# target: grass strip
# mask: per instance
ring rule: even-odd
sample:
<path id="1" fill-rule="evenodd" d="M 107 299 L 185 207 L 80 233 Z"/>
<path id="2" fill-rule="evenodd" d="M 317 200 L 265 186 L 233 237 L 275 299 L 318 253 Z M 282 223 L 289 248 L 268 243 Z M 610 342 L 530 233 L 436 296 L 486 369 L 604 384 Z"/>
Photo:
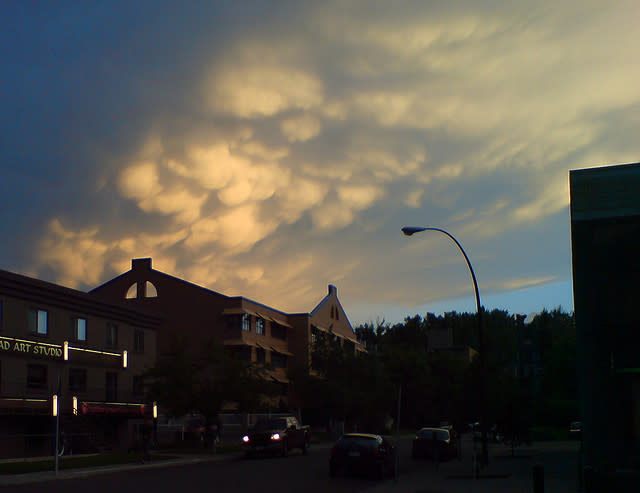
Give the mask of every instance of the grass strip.
<path id="1" fill-rule="evenodd" d="M 125 453 L 127 454 L 101 454 L 81 456 L 64 456 L 59 459 L 59 470 L 97 467 L 141 462 L 141 454 Z M 53 471 L 55 467 L 54 458 L 48 458 L 40 460 L 29 460 L 0 463 L 0 474 L 10 475 L 17 474 L 22 474 L 46 471 Z M 175 458 L 175 456 L 159 454 L 152 456 L 152 461 L 159 461 Z"/>

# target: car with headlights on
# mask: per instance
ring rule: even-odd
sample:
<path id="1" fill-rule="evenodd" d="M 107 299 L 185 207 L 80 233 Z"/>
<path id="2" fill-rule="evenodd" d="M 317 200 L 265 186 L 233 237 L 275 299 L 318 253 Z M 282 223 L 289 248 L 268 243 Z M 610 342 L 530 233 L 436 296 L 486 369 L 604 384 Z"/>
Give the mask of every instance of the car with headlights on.
<path id="1" fill-rule="evenodd" d="M 417 431 L 412 446 L 412 458 L 425 458 L 442 461 L 451 459 L 457 457 L 457 445 L 450 429 L 444 428 L 432 428 L 426 427 Z"/>
<path id="2" fill-rule="evenodd" d="M 301 425 L 294 416 L 258 420 L 248 433 L 242 437 L 243 444 L 245 448 L 245 455 L 248 456 L 264 453 L 279 454 L 283 456 L 287 456 L 289 449 L 300 448 L 304 454 L 306 453 L 311 441 L 311 435 L 309 426 Z"/>
<path id="3" fill-rule="evenodd" d="M 380 479 L 390 475 L 396 479 L 398 475 L 399 458 L 396 444 L 393 439 L 376 434 L 358 433 L 349 433 L 343 435 L 334 445 L 331 450 L 329 462 L 329 471 L 331 478 L 341 474 L 363 474 L 372 475 Z"/>

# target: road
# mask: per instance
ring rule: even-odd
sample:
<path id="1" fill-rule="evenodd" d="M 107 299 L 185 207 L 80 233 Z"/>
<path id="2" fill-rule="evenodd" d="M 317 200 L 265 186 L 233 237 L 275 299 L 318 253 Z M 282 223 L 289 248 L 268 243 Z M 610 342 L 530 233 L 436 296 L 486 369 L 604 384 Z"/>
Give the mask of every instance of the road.
<path id="1" fill-rule="evenodd" d="M 575 444 L 552 444 L 543 448 L 538 445 L 518 451 L 519 458 L 508 458 L 508 449 L 498 445 L 491 447 L 495 455 L 484 479 L 472 479 L 470 455 L 472 446 L 470 440 L 463 443 L 465 460 L 445 462 L 438 467 L 432 462 L 416 461 L 410 457 L 411 437 L 399 440 L 400 454 L 400 479 L 387 479 L 382 481 L 359 477 L 342 477 L 330 479 L 328 475 L 329 444 L 312 447 L 306 456 L 293 450 L 288 457 L 272 457 L 245 459 L 238 457 L 227 457 L 220 460 L 187 465 L 123 471 L 77 478 L 2 487 L 3 493 L 60 492 L 80 491 L 94 493 L 153 493 L 191 491 L 240 492 L 361 492 L 379 493 L 389 491 L 424 493 L 504 491 L 531 492 L 531 467 L 534 462 L 543 463 L 549 472 L 545 492 L 576 492 L 577 448 Z"/>

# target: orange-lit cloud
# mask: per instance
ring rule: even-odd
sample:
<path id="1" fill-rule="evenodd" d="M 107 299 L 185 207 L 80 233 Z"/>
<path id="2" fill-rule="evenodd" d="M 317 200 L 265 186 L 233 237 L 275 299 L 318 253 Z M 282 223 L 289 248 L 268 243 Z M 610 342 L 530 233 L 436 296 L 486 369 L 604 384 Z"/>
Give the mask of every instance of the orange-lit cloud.
<path id="1" fill-rule="evenodd" d="M 128 62 L 128 70 L 143 66 L 134 78 L 123 69 L 104 81 L 114 93 L 144 86 L 139 92 L 125 92 L 96 111 L 101 122 L 86 141 L 88 172 L 73 190 L 86 190 L 86 202 L 95 205 L 83 212 L 70 205 L 46 211 L 30 268 L 35 272 L 55 272 L 57 282 L 92 287 L 127 269 L 133 256 L 154 256 L 154 266 L 228 294 L 246 295 L 278 308 L 304 312 L 320 299 L 330 281 L 338 284 L 345 303 L 415 306 L 433 300 L 468 294 L 469 278 L 458 253 L 443 238 L 406 239 L 398 231 L 406 223 L 450 229 L 468 249 L 484 288 L 497 293 L 570 278 L 567 214 L 569 169 L 639 160 L 638 130 L 640 95 L 634 82 L 640 79 L 640 35 L 634 24 L 640 11 L 636 3 L 589 0 L 580 7 L 506 2 L 489 5 L 364 0 L 298 6 L 292 23 L 277 1 L 257 26 L 205 7 L 192 17 L 208 19 L 206 31 L 189 16 L 190 7 L 174 14 L 181 19 L 163 26 L 149 40 L 149 65 Z M 164 62 L 172 53 L 161 41 L 178 28 L 186 41 L 176 45 L 172 66 Z M 534 245 L 541 232 L 556 239 L 545 249 Z"/>

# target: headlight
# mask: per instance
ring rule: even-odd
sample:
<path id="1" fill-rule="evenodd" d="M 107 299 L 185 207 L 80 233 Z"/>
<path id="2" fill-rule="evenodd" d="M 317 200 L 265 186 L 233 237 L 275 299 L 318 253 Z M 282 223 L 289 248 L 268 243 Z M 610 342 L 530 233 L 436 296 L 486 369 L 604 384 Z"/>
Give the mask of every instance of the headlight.
<path id="1" fill-rule="evenodd" d="M 242 441 L 245 443 L 248 443 L 249 441 L 249 436 L 246 435 L 242 437 Z"/>
<path id="2" fill-rule="evenodd" d="M 272 439 L 270 440 L 280 440 L 280 434 L 278 433 L 273 433 L 270 438 Z"/>

